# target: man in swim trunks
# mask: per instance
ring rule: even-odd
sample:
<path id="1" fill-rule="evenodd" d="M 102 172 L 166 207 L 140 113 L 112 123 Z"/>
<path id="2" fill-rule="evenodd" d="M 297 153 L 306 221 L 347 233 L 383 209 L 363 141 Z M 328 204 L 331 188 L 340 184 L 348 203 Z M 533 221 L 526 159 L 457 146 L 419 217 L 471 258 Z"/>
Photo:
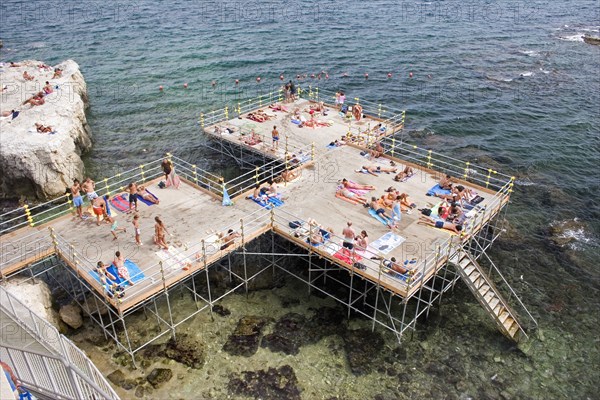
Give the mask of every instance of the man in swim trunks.
<path id="1" fill-rule="evenodd" d="M 279 133 L 277 130 L 276 126 L 274 126 L 272 132 L 273 150 L 274 151 L 278 149 Z"/>
<path id="2" fill-rule="evenodd" d="M 233 231 L 233 229 L 229 229 L 226 235 L 223 235 L 221 240 L 223 244 L 220 248 L 220 250 L 224 250 L 228 247 L 234 243 L 235 239 L 241 236 L 239 233 Z"/>
<path id="3" fill-rule="evenodd" d="M 74 179 L 74 182 L 70 189 L 73 199 L 73 203 L 76 208 L 78 217 L 83 219 L 82 207 L 83 205 L 83 200 L 80 193 L 81 189 L 80 183 L 78 179 Z"/>
<path id="4" fill-rule="evenodd" d="M 342 252 L 344 253 L 348 253 L 353 252 L 354 246 L 354 241 L 356 237 L 356 234 L 352 227 L 352 222 L 348 221 L 347 226 L 343 229 L 342 233 L 343 237 L 343 247 Z"/>
<path id="5" fill-rule="evenodd" d="M 95 216 L 96 214 L 97 221 L 96 223 L 98 227 L 102 218 L 106 213 L 105 212 L 105 207 L 104 200 L 98 197 L 97 197 L 92 200 L 92 209 Z"/>
<path id="6" fill-rule="evenodd" d="M 135 205 L 135 209 L 137 212 L 137 194 L 138 188 L 136 182 L 132 182 L 128 185 L 129 197 L 129 211 L 133 211 L 133 205 Z"/>
<path id="7" fill-rule="evenodd" d="M 95 191 L 95 183 L 92 179 L 88 177 L 84 182 L 82 185 L 82 188 L 85 192 L 87 196 L 91 203 L 94 199 L 98 198 L 98 196 Z"/>
<path id="8" fill-rule="evenodd" d="M 455 224 L 453 223 L 445 222 L 441 220 L 436 220 L 430 217 L 425 216 L 421 215 L 418 223 L 423 225 L 432 226 L 436 228 L 448 230 L 455 233 L 459 234 L 463 229 L 462 225 Z"/>
<path id="9" fill-rule="evenodd" d="M 364 204 L 368 204 L 368 200 L 364 197 L 357 194 L 347 189 L 342 186 L 338 189 L 337 193 L 343 197 L 347 198 L 354 201 L 358 201 Z"/>
<path id="10" fill-rule="evenodd" d="M 385 209 L 383 208 L 381 204 L 376 197 L 372 197 L 371 200 L 369 207 L 374 210 L 376 214 L 380 216 L 386 223 L 390 228 L 393 228 L 394 224 L 392 218 L 385 213 Z"/>
<path id="11" fill-rule="evenodd" d="M 117 269 L 119 277 L 123 279 L 129 283 L 132 287 L 134 284 L 130 277 L 128 269 L 124 266 L 125 261 L 124 257 L 121 255 L 120 251 L 116 251 L 114 261 L 113 259 L 113 264 Z"/>
<path id="12" fill-rule="evenodd" d="M 141 241 L 141 232 L 139 222 L 139 216 L 137 213 L 133 218 L 132 223 L 134 227 L 135 235 L 135 239 L 136 243 L 138 246 L 142 246 L 143 244 Z"/>

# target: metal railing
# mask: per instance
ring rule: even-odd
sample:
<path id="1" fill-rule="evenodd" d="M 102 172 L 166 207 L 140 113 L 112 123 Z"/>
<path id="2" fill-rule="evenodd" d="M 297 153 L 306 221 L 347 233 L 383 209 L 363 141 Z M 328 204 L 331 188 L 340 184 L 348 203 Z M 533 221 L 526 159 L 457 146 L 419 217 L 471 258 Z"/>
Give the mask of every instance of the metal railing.
<path id="1" fill-rule="evenodd" d="M 72 397 L 78 399 L 98 397 L 95 398 L 120 399 L 110 385 L 89 358 L 74 344 L 67 338 L 59 333 L 57 329 L 47 321 L 38 315 L 7 291 L 4 287 L 0 286 L 0 308 L 17 323 L 38 341 L 57 356 L 52 358 L 60 360 L 61 365 L 70 370 L 69 374 L 76 376 L 75 381 L 70 381 L 71 389 L 60 387 L 65 392 L 58 392 L 66 395 L 83 393 L 86 397 Z M 27 364 L 33 362 L 25 359 L 23 364 L 18 364 L 16 371 L 21 371 L 26 365 L 29 375 L 18 374 L 20 379 L 33 379 L 34 384 L 37 376 L 41 376 L 49 371 L 39 363 Z M 32 364 L 36 369 L 31 369 Z"/>
<path id="2" fill-rule="evenodd" d="M 278 159 L 272 160 L 260 166 L 226 182 L 225 185 L 228 189 L 229 195 L 233 198 L 242 194 L 250 190 L 256 186 L 276 177 L 284 171 L 288 171 L 294 168 L 299 168 L 308 162 L 313 161 L 315 156 L 314 151 L 314 144 L 307 145 L 303 148 L 286 144 L 286 153 L 289 156 L 282 160 Z"/>
<path id="3" fill-rule="evenodd" d="M 212 193 L 220 197 L 223 197 L 223 178 L 220 176 L 200 168 L 198 168 L 196 164 L 192 164 L 180 158 L 173 155 L 168 155 L 173 159 L 177 174 L 183 177 L 187 180 Z"/>
<path id="4" fill-rule="evenodd" d="M 3 279 L 6 277 L 6 272 L 12 265 L 31 261 L 35 261 L 49 254 L 53 251 L 52 243 L 46 231 L 39 231 L 35 230 L 27 235 L 13 239 L 2 239 L 0 250 L 0 278 Z"/>
<path id="5" fill-rule="evenodd" d="M 137 275 L 129 276 L 136 283 L 132 286 L 121 283 L 123 298 L 111 300 L 117 308 L 123 302 L 141 295 L 148 291 L 148 286 L 161 282 L 165 285 L 170 286 L 171 278 L 181 275 L 182 278 L 200 267 L 205 267 L 210 258 L 220 258 L 228 253 L 233 245 L 239 243 L 240 239 L 235 240 L 230 246 L 222 247 L 224 243 L 223 238 L 230 228 L 239 233 L 243 231 L 246 238 L 254 234 L 267 226 L 270 219 L 268 210 L 261 208 L 247 215 L 242 219 L 223 227 L 221 231 L 209 233 L 202 239 L 192 244 L 185 243 L 182 249 L 177 249 L 176 254 L 164 253 L 163 259 L 151 265 L 143 267 L 139 265 L 140 271 Z M 97 260 L 91 260 L 86 258 L 66 239 L 52 230 L 51 235 L 58 254 L 67 260 L 80 276 L 88 276 L 95 268 Z M 95 282 L 95 288 L 108 302 L 108 294 L 100 282 Z"/>

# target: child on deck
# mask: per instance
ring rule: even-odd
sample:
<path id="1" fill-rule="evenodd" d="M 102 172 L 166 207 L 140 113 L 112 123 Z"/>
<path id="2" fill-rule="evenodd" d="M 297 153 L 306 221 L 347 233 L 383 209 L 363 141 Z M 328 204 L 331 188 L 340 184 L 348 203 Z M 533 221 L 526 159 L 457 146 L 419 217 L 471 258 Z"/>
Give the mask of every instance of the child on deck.
<path id="1" fill-rule="evenodd" d="M 135 241 L 138 246 L 142 246 L 143 244 L 141 241 L 141 232 L 139 224 L 139 215 L 137 214 L 135 215 L 134 215 L 132 223 L 134 227 L 135 239 Z"/>

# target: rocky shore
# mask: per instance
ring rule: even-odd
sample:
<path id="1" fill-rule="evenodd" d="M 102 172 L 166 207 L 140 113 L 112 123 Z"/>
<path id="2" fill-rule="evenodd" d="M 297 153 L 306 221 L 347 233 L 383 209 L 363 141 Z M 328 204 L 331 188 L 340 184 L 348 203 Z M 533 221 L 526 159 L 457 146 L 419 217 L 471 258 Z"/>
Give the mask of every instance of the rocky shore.
<path id="1" fill-rule="evenodd" d="M 19 196 L 34 196 L 41 200 L 63 194 L 74 178 L 82 178 L 83 169 L 82 154 L 91 148 L 92 140 L 85 113 L 88 103 L 86 83 L 77 63 L 70 59 L 52 67 L 45 65 L 42 61 L 30 60 L 0 65 L 0 78 L 2 89 L 0 100 L 0 110 L 2 117 L 0 123 L 0 138 L 2 142 L 0 149 L 0 195 L 5 198 L 15 198 Z M 24 102 L 41 92 L 45 94 L 42 101 L 34 101 L 36 105 Z M 50 132 L 40 133 L 36 128 L 36 123 L 50 128 Z M 63 71 L 59 75 L 55 74 L 57 68 Z"/>

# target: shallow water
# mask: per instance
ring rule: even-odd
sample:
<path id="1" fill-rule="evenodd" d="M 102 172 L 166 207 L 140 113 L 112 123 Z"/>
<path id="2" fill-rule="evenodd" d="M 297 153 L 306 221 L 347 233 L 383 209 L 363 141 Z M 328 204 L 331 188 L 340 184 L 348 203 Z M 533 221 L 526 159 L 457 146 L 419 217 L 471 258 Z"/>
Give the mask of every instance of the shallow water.
<path id="1" fill-rule="evenodd" d="M 329 339 L 284 362 L 293 364 L 302 386 L 315 388 L 304 397 L 368 398 L 378 394 L 415 396 L 444 394 L 475 398 L 498 397 L 503 390 L 512 398 L 595 398 L 599 361 L 597 336 L 599 295 L 600 188 L 597 172 L 600 144 L 600 48 L 580 41 L 580 34 L 599 32 L 600 10 L 596 1 L 464 4 L 460 2 L 402 3 L 379 0 L 368 2 L 331 2 L 241 3 L 229 2 L 139 1 L 127 4 L 26 2 L 6 0 L 1 3 L 0 37 L 4 40 L 0 61 L 40 58 L 51 65 L 69 57 L 78 62 L 88 83 L 91 105 L 88 118 L 96 144 L 85 160 L 90 174 L 101 178 L 109 165 L 133 166 L 169 151 L 209 169 L 221 168 L 223 163 L 206 149 L 197 122 L 200 112 L 277 88 L 282 73 L 286 79 L 308 73 L 305 82 L 331 89 L 344 88 L 350 95 L 407 109 L 407 128 L 415 143 L 516 176 L 518 180 L 507 217 L 511 228 L 490 254 L 540 322 L 544 341 L 536 341 L 531 357 L 515 356 L 499 334 L 481 330 L 490 323 L 464 288 L 443 301 L 441 318 L 426 322 L 409 346 L 422 348 L 418 355 L 409 351 L 406 363 L 411 365 L 411 379 L 402 383 L 402 391 L 377 383 L 389 379 L 375 372 L 364 385 L 380 389 L 359 394 L 347 388 L 348 370 L 341 357 L 329 374 L 346 378 L 323 385 L 324 380 L 306 373 L 313 356 L 327 351 Z M 261 348 L 262 353 L 241 363 L 247 370 L 279 365 L 284 361 Z M 556 235 L 570 236 L 573 240 L 561 247 L 548 239 L 553 227 L 577 219 Z M 237 313 L 263 313 L 265 303 L 232 304 Z M 456 357 L 462 366 L 459 372 L 447 369 L 432 373 L 430 363 L 446 363 Z M 194 380 L 185 378 L 177 389 L 183 396 L 196 390 Z M 215 376 L 225 375 L 230 362 L 216 363 Z M 311 79 L 310 74 L 327 71 L 330 79 Z M 291 284 L 285 295 L 304 291 Z M 503 383 L 490 379 L 497 372 Z M 459 383 L 449 377 L 461 375 Z M 236 324 L 228 321 L 225 331 Z M 418 341 L 429 343 L 424 350 Z M 214 378 L 215 386 L 225 381 Z"/>

